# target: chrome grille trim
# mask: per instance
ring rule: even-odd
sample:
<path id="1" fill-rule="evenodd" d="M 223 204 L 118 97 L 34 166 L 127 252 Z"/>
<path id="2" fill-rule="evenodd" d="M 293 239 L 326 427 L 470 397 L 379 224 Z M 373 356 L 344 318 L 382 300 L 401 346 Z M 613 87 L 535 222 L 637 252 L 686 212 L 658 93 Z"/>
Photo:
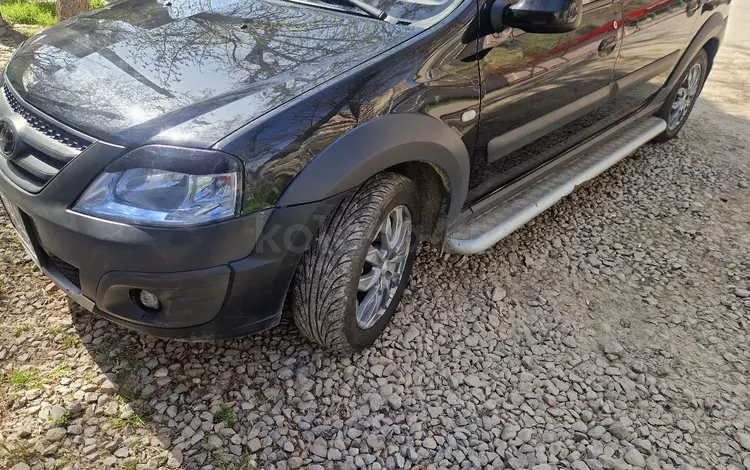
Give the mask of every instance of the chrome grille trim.
<path id="1" fill-rule="evenodd" d="M 26 108 L 13 94 L 8 85 L 4 83 L 3 88 L 4 95 L 7 101 L 12 110 L 23 117 L 30 126 L 46 136 L 65 145 L 82 152 L 90 146 L 92 142 L 74 135 L 60 128 Z"/>

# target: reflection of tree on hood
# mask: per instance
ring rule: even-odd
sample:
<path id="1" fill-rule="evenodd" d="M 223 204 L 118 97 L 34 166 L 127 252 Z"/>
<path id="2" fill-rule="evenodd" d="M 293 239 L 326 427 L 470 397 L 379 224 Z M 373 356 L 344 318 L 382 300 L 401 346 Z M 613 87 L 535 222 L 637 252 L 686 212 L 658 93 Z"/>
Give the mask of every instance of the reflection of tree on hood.
<path id="1" fill-rule="evenodd" d="M 400 33 L 397 27 L 338 13 L 264 1 L 178 1 L 161 4 L 152 0 L 137 0 L 118 3 L 75 19 L 64 28 L 54 28 L 22 49 L 15 67 L 24 67 L 23 82 L 34 94 L 34 100 L 54 115 L 54 109 L 73 105 L 108 120 L 118 128 L 147 125 L 150 120 L 175 112 L 189 119 L 248 96 L 255 96 L 248 104 L 290 99 L 331 75 L 329 70 L 348 69 L 362 59 L 356 55 L 364 49 L 379 50 L 385 36 Z"/>

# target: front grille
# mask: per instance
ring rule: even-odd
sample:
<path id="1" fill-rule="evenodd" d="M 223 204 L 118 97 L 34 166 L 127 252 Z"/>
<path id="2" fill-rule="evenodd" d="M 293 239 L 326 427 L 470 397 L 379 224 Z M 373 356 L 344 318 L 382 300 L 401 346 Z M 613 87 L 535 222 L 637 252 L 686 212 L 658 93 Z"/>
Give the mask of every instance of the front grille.
<path id="1" fill-rule="evenodd" d="M 29 192 L 37 192 L 65 166 L 66 161 L 58 160 L 44 153 L 30 147 L 24 154 L 8 161 L 8 166 L 16 176 L 30 184 L 34 188 Z"/>
<path id="2" fill-rule="evenodd" d="M 80 281 L 80 274 L 79 269 L 75 267 L 61 259 L 53 255 L 48 254 L 49 265 L 61 274 L 69 281 L 79 289 L 81 288 Z"/>
<path id="3" fill-rule="evenodd" d="M 92 145 L 92 141 L 83 138 L 63 129 L 40 116 L 17 98 L 8 84 L 3 84 L 3 94 L 9 108 L 23 118 L 28 125 L 20 137 L 27 145 L 19 147 L 18 154 L 6 162 L 4 171 L 11 180 L 26 191 L 32 193 L 39 193 L 47 183 L 60 172 L 69 161 Z M 56 142 L 35 143 L 41 138 L 28 128 L 33 129 L 45 136 L 41 139 L 48 138 Z"/>
<path id="4" fill-rule="evenodd" d="M 56 141 L 64 144 L 74 149 L 83 151 L 91 145 L 91 142 L 74 135 L 56 126 L 45 119 L 37 115 L 28 109 L 18 101 L 10 90 L 6 83 L 3 87 L 5 97 L 12 110 L 23 117 L 31 127 Z"/>

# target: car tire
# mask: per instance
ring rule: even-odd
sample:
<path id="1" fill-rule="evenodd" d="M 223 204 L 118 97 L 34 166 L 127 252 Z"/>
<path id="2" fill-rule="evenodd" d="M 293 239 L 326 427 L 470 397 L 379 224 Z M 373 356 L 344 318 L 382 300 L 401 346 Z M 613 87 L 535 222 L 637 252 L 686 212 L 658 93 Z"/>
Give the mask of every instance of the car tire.
<path id="1" fill-rule="evenodd" d="M 291 297 L 292 310 L 295 322 L 301 332 L 312 341 L 337 352 L 352 353 L 368 347 L 376 341 L 391 320 L 406 287 L 418 247 L 419 207 L 419 195 L 413 181 L 398 173 L 384 172 L 368 180 L 349 196 L 329 215 L 301 260 L 293 281 Z"/>
<path id="2" fill-rule="evenodd" d="M 670 93 L 661 109 L 655 115 L 667 121 L 667 129 L 654 140 L 658 142 L 664 142 L 676 137 L 690 114 L 701 92 L 708 74 L 709 60 L 705 50 L 701 49 L 680 78 L 674 88 Z"/>

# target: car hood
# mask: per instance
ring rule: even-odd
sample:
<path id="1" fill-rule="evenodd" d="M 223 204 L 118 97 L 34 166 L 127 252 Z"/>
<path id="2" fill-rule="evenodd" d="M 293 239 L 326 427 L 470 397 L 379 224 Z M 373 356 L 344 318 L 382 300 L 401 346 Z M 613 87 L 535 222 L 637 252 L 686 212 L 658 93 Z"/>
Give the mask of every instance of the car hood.
<path id="1" fill-rule="evenodd" d="M 114 3 L 105 8 L 79 16 L 49 29 L 30 39 L 19 49 L 6 69 L 6 78 L 22 99 L 53 117 L 85 133 L 109 142 L 126 145 L 157 142 L 204 146 L 209 145 L 273 108 L 385 51 L 419 32 L 417 28 L 390 24 L 369 18 L 281 1 L 263 0 L 128 0 Z"/>

